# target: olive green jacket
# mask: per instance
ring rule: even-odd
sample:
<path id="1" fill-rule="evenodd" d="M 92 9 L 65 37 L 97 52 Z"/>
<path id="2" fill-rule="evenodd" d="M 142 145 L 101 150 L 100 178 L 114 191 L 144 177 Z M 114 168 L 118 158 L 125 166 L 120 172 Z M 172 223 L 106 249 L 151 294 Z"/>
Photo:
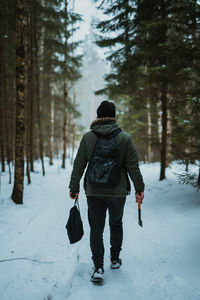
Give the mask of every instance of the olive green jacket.
<path id="1" fill-rule="evenodd" d="M 142 176 L 139 167 L 138 162 L 138 158 L 136 150 L 134 146 L 130 135 L 126 132 L 122 131 L 115 137 L 119 150 L 121 163 L 122 167 L 121 180 L 119 184 L 114 187 L 110 188 L 95 188 L 90 185 L 87 181 L 87 177 L 85 174 L 84 182 L 84 186 L 85 192 L 87 196 L 98 196 L 123 197 L 127 195 L 127 178 L 126 174 L 128 173 L 134 185 L 136 191 L 144 192 L 144 184 Z M 80 188 L 80 180 L 89 161 L 94 147 L 97 139 L 96 135 L 90 131 L 83 135 L 74 163 L 69 186 L 70 190 L 74 192 L 79 192 Z M 104 118 L 95 120 L 91 125 L 92 130 L 103 135 L 109 134 L 116 130 L 119 127 L 114 118 Z"/>

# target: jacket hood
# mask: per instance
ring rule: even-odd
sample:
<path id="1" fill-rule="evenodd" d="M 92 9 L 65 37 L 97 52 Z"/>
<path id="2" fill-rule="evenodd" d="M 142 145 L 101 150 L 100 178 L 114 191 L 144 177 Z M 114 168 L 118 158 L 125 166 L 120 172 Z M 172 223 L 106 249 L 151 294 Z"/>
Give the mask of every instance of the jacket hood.
<path id="1" fill-rule="evenodd" d="M 91 123 L 90 128 L 93 131 L 106 136 L 113 132 L 120 127 L 118 125 L 116 122 L 116 120 L 117 119 L 108 117 L 109 118 L 98 118 Z"/>

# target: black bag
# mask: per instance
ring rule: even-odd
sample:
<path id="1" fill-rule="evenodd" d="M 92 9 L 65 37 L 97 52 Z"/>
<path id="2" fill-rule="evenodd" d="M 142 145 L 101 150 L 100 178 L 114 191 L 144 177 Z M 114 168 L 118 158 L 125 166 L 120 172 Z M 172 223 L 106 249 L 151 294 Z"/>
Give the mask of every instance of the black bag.
<path id="1" fill-rule="evenodd" d="M 122 166 L 120 164 L 120 156 L 118 147 L 115 138 L 122 130 L 120 128 L 112 133 L 106 136 L 97 133 L 92 131 L 97 137 L 97 140 L 92 153 L 88 166 L 86 174 L 89 184 L 94 187 L 112 187 L 116 185 L 120 182 Z"/>
<path id="2" fill-rule="evenodd" d="M 78 203 L 78 201 L 76 198 L 74 205 L 70 210 L 69 217 L 66 226 L 67 231 L 69 239 L 71 244 L 78 242 L 82 237 L 84 233 L 83 228 L 82 219 L 81 221 L 80 211 Z"/>

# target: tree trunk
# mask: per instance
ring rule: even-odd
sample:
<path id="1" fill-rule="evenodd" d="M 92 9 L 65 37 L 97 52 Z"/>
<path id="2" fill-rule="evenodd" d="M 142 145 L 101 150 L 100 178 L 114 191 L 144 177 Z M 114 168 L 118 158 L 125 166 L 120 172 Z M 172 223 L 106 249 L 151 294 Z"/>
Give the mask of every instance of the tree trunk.
<path id="1" fill-rule="evenodd" d="M 28 14 L 27 21 L 28 25 L 27 38 L 27 58 L 26 62 L 27 68 L 27 88 L 26 107 L 26 129 L 25 133 L 26 139 L 26 171 L 27 181 L 29 185 L 31 183 L 30 172 L 30 151 L 31 153 L 30 144 L 30 108 L 31 88 L 32 83 L 31 64 L 32 55 L 31 54 L 32 50 L 31 31 L 31 17 L 32 19 L 31 12 L 31 3 L 32 2 L 28 1 Z"/>
<path id="2" fill-rule="evenodd" d="M 50 153 L 50 165 L 53 165 L 53 153 L 54 137 L 54 95 L 52 95 L 51 98 L 51 105 L 50 120 L 50 151 L 49 149 Z"/>
<path id="3" fill-rule="evenodd" d="M 161 146 L 162 138 L 162 114 L 161 107 L 161 103 L 159 100 L 157 103 L 157 124 L 158 132 L 157 130 L 159 143 Z"/>
<path id="4" fill-rule="evenodd" d="M 17 204 L 23 204 L 23 193 L 24 171 L 24 136 L 25 129 L 24 106 L 24 83 L 25 75 L 24 77 L 25 71 L 24 64 L 25 54 L 24 47 L 23 32 L 25 24 L 24 15 L 24 0 L 15 0 L 16 24 L 16 122 L 15 145 L 15 168 L 14 185 L 13 189 L 12 196 L 13 201 Z"/>
<path id="5" fill-rule="evenodd" d="M 75 142 L 75 133 L 76 127 L 74 117 L 73 115 L 72 128 L 72 146 L 71 161 L 71 165 L 73 164 L 74 158 Z M 76 108 L 76 94 L 73 80 L 72 82 L 73 97 L 73 101 L 74 111 Z M 74 12 L 75 1 L 73 0 L 72 3 L 72 11 Z M 72 44 L 73 42 L 73 21 L 72 23 Z M 74 50 L 72 50 L 72 56 L 74 56 Z"/>
<path id="6" fill-rule="evenodd" d="M 38 120 L 39 139 L 39 153 L 42 167 L 42 171 L 43 177 L 45 174 L 44 162 L 43 155 L 43 143 L 42 138 L 41 121 L 40 114 L 41 116 L 40 109 L 40 94 L 39 83 L 40 85 L 39 79 L 39 75 L 38 56 L 38 51 L 37 32 L 37 10 L 36 5 L 38 4 L 34 2 L 34 37 L 35 55 L 35 75 L 36 93 L 37 112 Z"/>
<path id="7" fill-rule="evenodd" d="M 65 168 L 66 153 L 67 141 L 67 121 L 68 117 L 67 114 L 68 96 L 68 82 L 67 78 L 66 78 L 64 84 L 64 109 L 63 128 L 63 147 L 62 164 L 62 168 Z M 68 15 L 67 0 L 65 0 L 65 39 L 65 44 L 64 67 L 66 76 L 67 74 L 67 65 L 68 39 L 67 33 L 68 21 Z"/>
<path id="8" fill-rule="evenodd" d="M 30 72 L 29 76 L 30 76 L 29 88 L 30 92 L 29 96 L 30 108 L 29 112 L 30 114 L 29 119 L 30 117 L 30 130 L 29 134 L 30 154 L 30 168 L 31 172 L 34 172 L 34 103 L 33 99 L 34 87 L 34 69 L 33 65 L 34 61 L 33 48 L 33 25 L 34 27 L 33 20 L 33 2 L 30 0 L 30 32 L 29 30 L 30 38 L 29 40 L 30 44 Z"/>
<path id="9" fill-rule="evenodd" d="M 75 142 L 75 136 L 76 126 L 75 121 L 73 118 L 72 125 L 72 150 L 71 161 L 71 165 L 73 164 L 74 158 Z M 75 90 L 74 83 L 72 83 L 73 85 L 73 99 L 74 111 L 76 108 L 76 94 Z M 74 119 L 74 116 L 73 117 Z"/>
<path id="10" fill-rule="evenodd" d="M 147 159 L 148 163 L 151 163 L 151 148 L 152 130 L 151 112 L 150 91 L 150 86 L 149 81 L 148 79 L 146 91 L 147 103 L 146 108 L 147 106 L 147 134 L 148 138 L 147 153 Z M 148 65 L 146 65 L 144 69 L 144 71 L 147 78 L 148 76 Z M 149 35 L 149 33 L 148 32 L 147 35 L 147 39 Z"/>
<path id="11" fill-rule="evenodd" d="M 166 164 L 166 155 L 167 137 L 167 92 L 165 86 L 162 87 L 161 95 L 162 113 L 162 134 L 161 151 L 161 163 L 160 176 L 160 180 L 162 180 L 166 178 L 165 174 Z"/>
<path id="12" fill-rule="evenodd" d="M 1 111 L 0 116 L 0 142 L 1 160 L 1 171 L 4 172 L 5 172 L 5 157 L 4 140 L 4 115 Z M 3 89 L 3 51 L 1 45 L 0 46 L 0 107 L 2 107 L 3 109 L 5 98 L 4 100 Z"/>
<path id="13" fill-rule="evenodd" d="M 47 121 L 45 124 L 45 129 L 44 127 L 46 139 L 44 152 L 49 158 L 49 164 L 53 163 L 52 162 L 51 153 L 52 146 L 51 148 L 51 139 L 50 135 L 51 129 L 51 112 L 52 92 L 52 88 L 51 84 L 52 80 L 52 73 L 54 69 L 52 60 L 53 52 L 45 38 L 48 34 L 48 30 L 46 30 L 45 27 L 42 31 L 42 35 L 41 52 L 43 65 L 42 72 L 42 97 L 44 105 L 44 110 L 43 114 L 45 114 Z"/>
<path id="14" fill-rule="evenodd" d="M 187 159 L 185 159 L 185 171 L 188 172 L 189 170 L 189 160 Z"/>
<path id="15" fill-rule="evenodd" d="M 162 180 L 166 178 L 165 174 L 166 164 L 166 157 L 167 137 L 167 100 L 168 82 L 164 75 L 161 81 L 161 96 L 162 116 L 162 133 L 161 154 L 161 163 L 160 176 L 160 180 Z M 161 43 L 165 43 L 166 39 L 166 30 L 167 32 L 166 23 L 166 4 L 165 0 L 160 0 L 160 6 L 161 26 L 162 38 Z M 167 61 L 167 59 L 166 55 L 167 54 L 163 55 L 160 61 L 161 65 L 166 65 Z"/>
<path id="16" fill-rule="evenodd" d="M 148 135 L 148 151 L 147 153 L 148 163 L 151 163 L 151 147 L 152 131 L 152 126 L 151 115 L 151 111 L 150 100 L 148 96 L 147 101 L 147 121 L 148 127 L 147 131 Z"/>
<path id="17" fill-rule="evenodd" d="M 185 159 L 184 157 L 185 165 L 185 171 L 188 172 L 189 170 L 189 164 L 191 161 L 191 152 L 192 154 L 191 146 L 193 143 L 192 139 L 193 139 L 192 137 L 188 137 L 187 142 L 183 147 L 185 147 Z M 185 105 L 185 110 L 188 115 L 191 115 L 192 113 L 191 106 L 188 104 Z"/>
<path id="18" fill-rule="evenodd" d="M 73 164 L 74 158 L 75 143 L 75 122 L 73 122 L 72 127 L 72 153 L 71 160 L 71 164 Z"/>
<path id="19" fill-rule="evenodd" d="M 29 103 L 30 98 L 28 97 L 31 95 L 27 95 L 26 110 L 26 173 L 28 184 L 32 183 L 31 182 L 30 173 L 30 142 L 30 101 Z M 28 92 L 29 94 L 29 91 Z"/>
<path id="20" fill-rule="evenodd" d="M 169 108 L 167 111 L 168 118 L 167 119 L 167 146 L 166 163 L 167 168 L 170 164 L 172 160 L 172 118 L 171 111 Z"/>
<path id="21" fill-rule="evenodd" d="M 0 139 L 1 155 L 1 172 L 5 172 L 5 159 L 4 144 L 3 137 L 4 135 L 2 123 L 2 120 L 0 120 Z"/>
<path id="22" fill-rule="evenodd" d="M 66 152 L 67 138 L 66 134 L 67 128 L 67 111 L 65 110 L 64 114 L 63 129 L 63 148 L 62 163 L 62 168 L 65 168 Z"/>
<path id="23" fill-rule="evenodd" d="M 0 142 L 1 158 L 1 171 L 4 172 L 5 172 L 5 159 L 4 148 L 3 137 L 4 133 L 3 126 L 3 113 L 1 113 L 0 116 Z M 0 106 L 4 107 L 3 106 L 3 102 L 2 87 L 3 87 L 2 80 L 2 51 L 0 47 Z"/>
<path id="24" fill-rule="evenodd" d="M 166 166 L 168 167 L 172 160 L 172 129 L 173 131 L 172 124 L 172 112 L 170 108 L 170 104 L 172 100 L 172 97 L 168 92 L 167 97 L 168 108 L 167 111 L 167 138 L 166 155 Z"/>

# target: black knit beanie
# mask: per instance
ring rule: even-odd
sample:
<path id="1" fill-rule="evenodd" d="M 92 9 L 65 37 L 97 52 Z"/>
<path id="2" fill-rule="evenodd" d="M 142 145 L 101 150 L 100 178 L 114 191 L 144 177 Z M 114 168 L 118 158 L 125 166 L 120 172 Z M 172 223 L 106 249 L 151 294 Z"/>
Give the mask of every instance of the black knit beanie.
<path id="1" fill-rule="evenodd" d="M 115 118 L 115 113 L 116 109 L 115 105 L 111 102 L 107 101 L 103 101 L 100 105 L 97 110 L 97 117 L 99 118 L 110 117 Z"/>

